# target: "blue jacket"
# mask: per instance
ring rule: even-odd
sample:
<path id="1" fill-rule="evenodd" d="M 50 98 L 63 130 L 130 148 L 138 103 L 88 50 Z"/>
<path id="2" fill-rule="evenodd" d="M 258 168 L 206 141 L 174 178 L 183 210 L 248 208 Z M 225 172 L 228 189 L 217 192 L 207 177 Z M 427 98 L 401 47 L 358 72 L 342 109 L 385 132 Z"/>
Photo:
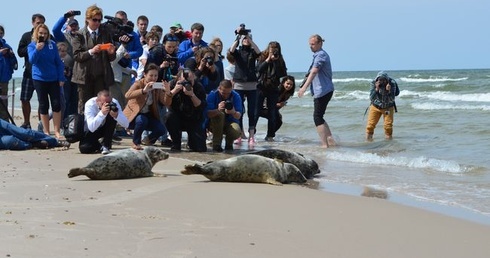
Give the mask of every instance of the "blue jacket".
<path id="1" fill-rule="evenodd" d="M 208 45 L 205 41 L 201 40 L 199 44 L 195 45 L 193 44 L 192 39 L 182 41 L 179 45 L 179 47 L 177 55 L 179 60 L 179 64 L 180 66 L 184 66 L 185 61 L 191 57 L 194 57 L 194 53 L 191 49 L 195 46 L 207 47 Z"/>
<path id="2" fill-rule="evenodd" d="M 40 51 L 36 50 L 36 42 L 31 42 L 28 46 L 28 51 L 29 61 L 32 65 L 32 78 L 35 80 L 50 82 L 53 81 L 66 81 L 64 74 L 64 65 L 59 55 L 57 47 L 55 42 L 51 40 L 47 40 L 44 47 Z"/>
<path id="3" fill-rule="evenodd" d="M 4 54 L 6 55 L 0 54 L 0 82 L 8 82 L 11 80 L 12 76 L 14 70 L 17 70 L 17 60 L 14 53 L 12 52 L 10 53 L 9 53 Z M 12 50 L 11 46 L 7 44 L 5 40 L 2 38 L 0 38 L 0 48 L 8 48 Z"/>

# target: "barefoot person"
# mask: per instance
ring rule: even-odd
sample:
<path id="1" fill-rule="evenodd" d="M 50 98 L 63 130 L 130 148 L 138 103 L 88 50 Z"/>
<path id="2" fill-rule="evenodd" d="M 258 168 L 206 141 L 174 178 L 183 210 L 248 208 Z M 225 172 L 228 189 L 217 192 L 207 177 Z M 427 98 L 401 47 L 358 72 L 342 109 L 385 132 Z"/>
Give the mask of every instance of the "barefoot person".
<path id="1" fill-rule="evenodd" d="M 303 85 L 301 85 L 298 94 L 299 98 L 303 96 L 307 88 L 311 85 L 310 89 L 314 100 L 314 109 L 313 118 L 323 148 L 333 147 L 336 144 L 333 138 L 328 124 L 323 117 L 325 113 L 327 106 L 333 95 L 334 91 L 334 85 L 332 79 L 332 69 L 329 55 L 322 47 L 324 41 L 320 35 L 316 34 L 309 37 L 309 42 L 310 48 L 313 53 L 313 61 L 309 69 L 307 78 Z"/>

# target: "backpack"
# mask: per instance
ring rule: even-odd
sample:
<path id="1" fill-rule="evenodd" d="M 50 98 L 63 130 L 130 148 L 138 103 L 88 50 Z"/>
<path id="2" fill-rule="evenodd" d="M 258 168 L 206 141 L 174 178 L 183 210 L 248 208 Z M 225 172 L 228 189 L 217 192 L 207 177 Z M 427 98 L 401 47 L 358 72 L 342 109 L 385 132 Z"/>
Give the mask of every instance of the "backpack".
<path id="1" fill-rule="evenodd" d="M 82 114 L 74 113 L 65 118 L 63 122 L 64 135 L 66 139 L 69 143 L 74 143 L 80 141 L 84 136 L 84 115 Z"/>

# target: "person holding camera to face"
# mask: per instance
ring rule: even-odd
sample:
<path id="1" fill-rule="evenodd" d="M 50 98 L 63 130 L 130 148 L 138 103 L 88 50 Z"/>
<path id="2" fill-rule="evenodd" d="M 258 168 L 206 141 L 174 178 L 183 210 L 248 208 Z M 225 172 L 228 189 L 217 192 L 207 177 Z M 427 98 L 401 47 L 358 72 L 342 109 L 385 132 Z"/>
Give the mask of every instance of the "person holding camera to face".
<path id="1" fill-rule="evenodd" d="M 366 128 L 366 141 L 372 141 L 373 139 L 374 130 L 381 116 L 383 116 L 384 122 L 385 139 L 389 140 L 392 139 L 394 112 L 397 112 L 395 101 L 395 96 L 398 96 L 400 92 L 396 81 L 388 76 L 387 72 L 380 71 L 371 83 L 370 97 L 371 103 L 369 107 L 369 110 Z"/>
<path id="2" fill-rule="evenodd" d="M 170 85 L 165 90 L 165 106 L 169 109 L 166 115 L 167 119 L 165 124 L 169 132 L 172 142 L 171 151 L 181 151 L 181 146 L 182 132 L 187 130 L 188 140 L 188 146 L 191 151 L 202 152 L 207 152 L 206 141 L 206 135 L 204 125 L 204 111 L 206 107 L 206 95 L 203 87 L 194 74 L 190 69 L 184 68 L 177 73 L 177 78 L 170 82 Z"/>
<path id="3" fill-rule="evenodd" d="M 160 120 L 159 111 L 159 103 L 163 105 L 164 104 L 165 88 L 170 89 L 167 81 L 157 83 L 158 73 L 159 68 L 156 64 L 150 63 L 145 66 L 143 78 L 135 82 L 126 93 L 125 96 L 128 101 L 124 113 L 130 122 L 129 129 L 134 129 L 133 138 L 133 148 L 141 151 L 142 134 L 144 130 L 151 131 L 151 132 L 148 136 L 148 144 L 154 144 L 159 137 L 166 133 L 166 129 Z"/>
<path id="4" fill-rule="evenodd" d="M 212 48 L 208 47 L 202 47 L 196 52 L 195 57 L 187 59 L 184 65 L 184 67 L 189 69 L 194 72 L 196 78 L 200 81 L 204 88 L 206 93 L 211 92 L 213 86 L 212 82 L 219 78 L 218 70 L 214 62 L 216 53 Z"/>
<path id="5" fill-rule="evenodd" d="M 241 129 L 239 125 L 239 120 L 243 111 L 242 108 L 242 104 L 240 96 L 237 92 L 233 90 L 233 86 L 231 80 L 222 80 L 219 85 L 217 90 L 215 90 L 208 94 L 207 99 L 207 104 L 208 128 L 213 134 L 212 144 L 213 150 L 219 152 L 223 151 L 222 147 L 223 133 L 225 136 L 225 150 L 233 150 L 233 141 L 240 137 L 241 133 Z"/>
<path id="6" fill-rule="evenodd" d="M 247 103 L 247 111 L 249 127 L 249 145 L 253 146 L 255 143 L 255 132 L 257 109 L 257 69 L 256 71 L 257 60 L 261 53 L 258 47 L 252 39 L 251 31 L 245 28 L 245 24 L 241 24 L 240 27 L 235 30 L 236 38 L 229 50 L 235 61 L 235 70 L 233 75 L 234 89 L 239 93 L 243 106 L 246 99 Z M 242 129 L 242 135 L 236 142 L 237 144 L 241 144 L 241 138 L 247 139 L 243 130 L 243 115 L 240 121 L 240 126 Z"/>
<path id="7" fill-rule="evenodd" d="M 102 90 L 98 92 L 96 97 L 91 98 L 86 102 L 84 107 L 85 131 L 85 136 L 80 140 L 79 147 L 80 152 L 86 154 L 100 152 L 105 155 L 111 153 L 112 141 L 112 137 L 117 123 L 126 129 L 129 124 L 127 117 L 123 113 L 119 102 L 111 96 L 109 90 Z M 102 143 L 98 142 L 101 137 L 102 139 Z"/>
<path id="8" fill-rule="evenodd" d="M 258 91 L 259 91 L 258 98 L 258 104 L 259 110 L 266 99 L 266 105 L 269 112 L 267 131 L 267 134 L 265 138 L 266 141 L 273 141 L 277 126 L 276 126 L 278 118 L 278 109 L 277 105 L 280 93 L 278 88 L 281 84 L 281 78 L 287 76 L 287 67 L 281 52 L 281 47 L 279 43 L 275 41 L 268 43 L 268 47 L 260 55 L 258 67 L 259 76 Z M 255 119 L 259 120 L 259 114 Z"/>

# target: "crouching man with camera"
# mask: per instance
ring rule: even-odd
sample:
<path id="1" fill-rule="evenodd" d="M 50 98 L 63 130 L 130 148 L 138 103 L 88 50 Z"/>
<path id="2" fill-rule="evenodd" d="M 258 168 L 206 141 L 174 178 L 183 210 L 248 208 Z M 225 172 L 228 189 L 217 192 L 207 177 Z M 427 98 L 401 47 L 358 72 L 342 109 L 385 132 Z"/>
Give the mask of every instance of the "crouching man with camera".
<path id="1" fill-rule="evenodd" d="M 85 154 L 96 153 L 100 152 L 105 155 L 110 153 L 110 150 L 112 146 L 112 138 L 117 123 L 119 123 L 122 127 L 127 128 L 129 124 L 128 120 L 122 112 L 119 102 L 115 99 L 113 99 L 108 90 L 103 90 L 98 92 L 97 96 L 89 99 L 85 104 L 84 108 L 85 126 L 85 136 L 80 140 L 79 147 L 80 152 Z M 98 142 L 100 138 L 102 138 L 102 142 Z"/>
<path id="2" fill-rule="evenodd" d="M 242 108 L 242 102 L 239 94 L 233 90 L 232 84 L 230 80 L 224 80 L 220 82 L 217 90 L 212 91 L 207 98 L 207 115 L 209 119 L 209 129 L 213 134 L 212 147 L 213 145 L 213 151 L 221 152 L 223 151 L 222 147 L 223 133 L 225 136 L 225 150 L 229 151 L 233 150 L 233 141 L 239 138 L 241 134 L 241 129 L 239 124 L 239 120 L 243 111 Z"/>

